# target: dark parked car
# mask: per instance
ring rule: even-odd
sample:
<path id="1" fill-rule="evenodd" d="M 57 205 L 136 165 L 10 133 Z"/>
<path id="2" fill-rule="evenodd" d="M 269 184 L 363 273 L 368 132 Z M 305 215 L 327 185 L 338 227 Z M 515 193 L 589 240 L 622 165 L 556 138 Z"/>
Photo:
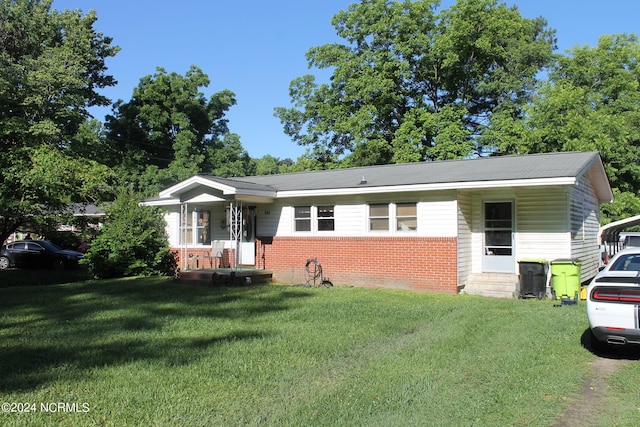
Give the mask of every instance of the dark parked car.
<path id="1" fill-rule="evenodd" d="M 78 261 L 83 258 L 83 254 L 76 251 L 62 249 L 50 242 L 45 240 L 27 240 L 9 243 L 0 247 L 0 271 L 12 267 L 47 267 L 57 269 L 73 268 L 78 266 Z"/>

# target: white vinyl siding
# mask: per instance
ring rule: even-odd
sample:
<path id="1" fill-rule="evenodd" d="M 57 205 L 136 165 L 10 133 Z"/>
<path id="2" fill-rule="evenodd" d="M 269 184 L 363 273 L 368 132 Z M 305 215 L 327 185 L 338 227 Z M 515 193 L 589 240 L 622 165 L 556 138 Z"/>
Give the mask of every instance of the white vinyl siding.
<path id="1" fill-rule="evenodd" d="M 418 228 L 420 236 L 435 237 L 457 237 L 457 203 L 454 197 L 455 195 L 451 193 L 451 197 L 447 197 L 447 200 L 427 199 L 419 203 L 417 207 L 418 213 Z"/>
<path id="2" fill-rule="evenodd" d="M 480 193 L 470 193 L 470 197 L 465 198 L 464 205 L 459 212 L 465 217 L 459 221 L 465 224 L 469 223 L 468 216 L 471 216 L 471 233 L 470 244 L 459 242 L 462 248 L 471 248 L 471 254 L 464 252 L 459 253 L 459 262 L 463 265 L 468 262 L 466 258 L 471 257 L 471 273 L 479 273 L 483 271 L 482 260 L 483 237 L 482 210 L 484 201 L 513 199 L 514 207 L 514 247 L 515 263 L 513 268 L 516 273 L 518 268 L 517 261 L 524 258 L 543 258 L 549 260 L 570 257 L 570 248 L 568 226 L 568 211 L 567 190 L 560 187 L 546 187 L 544 188 L 487 191 Z"/>
<path id="3" fill-rule="evenodd" d="M 256 217 L 257 222 L 256 224 L 257 236 L 265 236 L 288 235 L 290 232 L 292 218 L 288 217 L 288 222 L 283 221 L 282 217 L 289 214 L 290 210 L 283 209 L 281 205 L 273 204 L 258 206 Z M 287 226 L 285 229 L 285 223 Z"/>
<path id="4" fill-rule="evenodd" d="M 335 206 L 335 234 L 342 236 L 363 236 L 366 232 L 366 223 L 364 220 L 366 216 L 367 205 L 363 204 L 340 204 Z"/>
<path id="5" fill-rule="evenodd" d="M 177 247 L 179 244 L 179 228 L 180 218 L 179 212 L 170 212 L 165 214 L 165 218 L 166 226 L 165 230 L 167 234 L 170 246 Z"/>
<path id="6" fill-rule="evenodd" d="M 549 260 L 569 257 L 570 253 L 569 235 L 567 227 L 567 191 L 562 188 L 540 188 L 542 189 L 524 190 L 519 190 L 516 202 L 516 254 L 518 259 L 529 258 L 543 258 Z"/>
<path id="7" fill-rule="evenodd" d="M 457 203 L 455 199 L 455 193 L 447 191 L 427 197 L 415 195 L 417 200 L 412 200 L 412 196 L 395 201 L 389 202 L 388 195 L 378 195 L 372 200 L 363 200 L 359 198 L 327 198 L 291 200 L 283 200 L 279 203 L 258 207 L 258 236 L 287 236 L 316 234 L 338 236 L 365 236 L 373 234 L 384 234 L 388 235 L 407 234 L 430 237 L 457 237 Z M 312 210 L 324 206 L 334 206 L 334 231 L 318 231 L 313 226 L 311 232 L 295 232 L 294 210 L 296 206 L 311 206 Z M 417 230 L 401 231 L 396 231 L 396 205 L 404 206 L 406 204 L 415 204 Z M 390 222 L 387 229 L 382 231 L 369 231 L 369 211 L 370 205 L 387 205 Z"/>
<path id="8" fill-rule="evenodd" d="M 472 265 L 471 261 L 472 257 L 472 202 L 471 193 L 461 191 L 458 193 L 457 210 L 458 256 L 458 282 L 462 285 L 466 284 L 467 278 L 472 273 Z"/>
<path id="9" fill-rule="evenodd" d="M 586 177 L 581 177 L 578 184 L 570 189 L 571 248 L 571 257 L 580 259 L 582 261 L 581 266 L 581 281 L 585 281 L 595 276 L 600 262 L 597 237 L 599 230 L 600 213 L 599 205 L 590 182 Z"/>

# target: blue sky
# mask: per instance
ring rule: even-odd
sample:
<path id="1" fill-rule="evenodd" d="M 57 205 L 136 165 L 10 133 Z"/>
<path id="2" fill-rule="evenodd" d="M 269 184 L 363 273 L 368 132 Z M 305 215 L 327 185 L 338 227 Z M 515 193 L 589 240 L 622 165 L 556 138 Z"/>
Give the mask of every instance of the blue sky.
<path id="1" fill-rule="evenodd" d="M 141 0 L 54 0 L 53 7 L 59 9 L 97 10 L 98 20 L 94 28 L 115 40 L 114 44 L 121 47 L 121 51 L 107 62 L 109 72 L 119 82 L 116 87 L 106 89 L 102 92 L 114 102 L 119 99 L 129 100 L 141 77 L 153 74 L 159 65 L 169 72 L 185 73 L 192 64 L 199 66 L 212 82 L 203 92 L 207 96 L 227 88 L 236 93 L 237 103 L 227 114 L 230 131 L 239 134 L 243 145 L 252 157 L 257 158 L 269 154 L 276 157 L 297 159 L 306 149 L 295 144 L 283 132 L 279 120 L 272 115 L 274 107 L 291 105 L 287 90 L 292 79 L 308 73 L 319 75 L 317 70 L 307 68 L 305 53 L 310 47 L 340 41 L 330 23 L 332 16 L 356 0 L 184 0 L 180 2 Z M 523 16 L 529 18 L 546 17 L 549 27 L 557 30 L 559 52 L 578 44 L 595 46 L 600 35 L 619 33 L 640 33 L 640 0 L 611 0 L 607 2 L 592 0 L 508 0 L 507 5 L 516 4 Z M 111 108 L 91 110 L 95 117 L 102 121 Z M 452 0 L 442 1 L 444 7 L 453 4 Z"/>

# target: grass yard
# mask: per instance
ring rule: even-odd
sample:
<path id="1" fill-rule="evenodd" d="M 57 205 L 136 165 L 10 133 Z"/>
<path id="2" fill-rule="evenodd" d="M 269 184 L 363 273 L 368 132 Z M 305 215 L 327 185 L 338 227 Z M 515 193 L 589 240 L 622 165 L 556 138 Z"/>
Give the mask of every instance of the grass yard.
<path id="1" fill-rule="evenodd" d="M 0 288 L 27 286 L 39 286 L 68 283 L 89 280 L 91 276 L 86 267 L 82 266 L 76 269 L 68 270 L 27 269 L 9 269 L 4 271 L 0 271 Z"/>
<path id="2" fill-rule="evenodd" d="M 499 426 L 514 425 L 553 426 L 578 399 L 595 355 L 581 344 L 588 325 L 583 305 L 555 308 L 550 301 L 500 300 L 485 298 L 341 287 L 314 289 L 274 285 L 233 288 L 185 287 L 160 277 L 122 280 L 90 281 L 56 285 L 0 288 L 0 402 L 13 402 L 36 412 L 0 414 L 0 425 L 159 426 L 245 426 L 250 425 L 303 426 L 400 426 L 417 425 L 452 426 Z M 618 385 L 607 396 L 613 407 L 592 425 L 628 425 L 640 416 L 638 401 L 639 368 L 632 362 L 615 374 Z"/>

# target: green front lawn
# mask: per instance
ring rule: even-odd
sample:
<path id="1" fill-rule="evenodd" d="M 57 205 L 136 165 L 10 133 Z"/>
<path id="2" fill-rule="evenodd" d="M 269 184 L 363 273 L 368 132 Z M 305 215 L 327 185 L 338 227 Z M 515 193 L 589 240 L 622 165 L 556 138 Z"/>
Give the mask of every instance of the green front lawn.
<path id="1" fill-rule="evenodd" d="M 549 301 L 500 300 L 485 298 L 341 287 L 314 289 L 273 285 L 236 288 L 204 288 L 181 286 L 163 278 L 145 278 L 43 286 L 0 288 L 0 401 L 36 404 L 36 413 L 0 413 L 1 425 L 207 426 L 212 425 L 353 426 L 464 425 L 553 425 L 579 397 L 593 354 L 580 343 L 587 327 L 584 305 L 556 307 Z M 640 370 L 629 364 L 627 378 L 640 378 Z M 53 412 L 43 412 L 41 403 L 51 410 L 51 403 L 67 403 Z"/>

